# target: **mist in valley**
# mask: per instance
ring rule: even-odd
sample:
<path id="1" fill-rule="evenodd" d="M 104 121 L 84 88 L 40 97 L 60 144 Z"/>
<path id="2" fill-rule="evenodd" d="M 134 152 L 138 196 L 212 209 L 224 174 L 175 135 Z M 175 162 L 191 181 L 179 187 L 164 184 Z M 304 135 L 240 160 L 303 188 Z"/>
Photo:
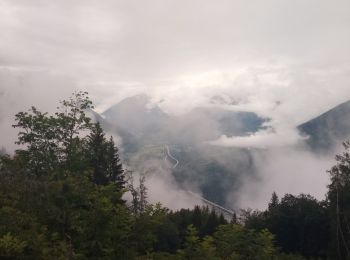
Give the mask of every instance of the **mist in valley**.
<path id="1" fill-rule="evenodd" d="M 55 4 L 40 0 L 28 1 L 4 1 L 0 2 L 0 29 L 4 36 L 0 44 L 0 146 L 13 155 L 17 133 L 11 126 L 17 112 L 26 111 L 33 105 L 42 111 L 54 112 L 59 100 L 65 99 L 76 90 L 87 90 L 95 105 L 92 117 L 101 122 L 106 132 L 117 141 L 125 167 L 137 174 L 145 174 L 149 197 L 152 202 L 160 201 L 169 208 L 191 207 L 202 202 L 188 193 L 189 191 L 231 209 L 250 208 L 265 209 L 273 191 L 280 195 L 306 193 L 320 199 L 324 198 L 329 180 L 326 172 L 334 163 L 334 155 L 341 151 L 341 142 L 349 137 L 349 124 L 349 108 L 343 106 L 341 112 L 332 113 L 326 118 L 317 118 L 324 113 L 350 99 L 349 84 L 350 59 L 348 48 L 350 43 L 348 1 L 340 1 L 335 4 L 331 1 L 285 2 L 276 0 L 247 2 L 243 1 L 224 1 L 219 5 L 214 1 L 199 2 L 195 1 L 178 2 L 153 0 L 152 4 L 117 1 L 61 1 Z M 167 146 L 174 159 L 167 154 Z M 309 123 L 316 117 L 317 124 Z"/>

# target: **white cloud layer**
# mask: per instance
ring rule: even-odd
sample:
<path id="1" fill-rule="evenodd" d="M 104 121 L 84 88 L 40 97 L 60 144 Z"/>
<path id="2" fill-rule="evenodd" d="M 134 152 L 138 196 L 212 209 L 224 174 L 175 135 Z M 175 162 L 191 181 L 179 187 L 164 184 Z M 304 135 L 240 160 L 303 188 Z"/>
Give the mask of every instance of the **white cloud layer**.
<path id="1" fill-rule="evenodd" d="M 294 130 L 295 126 L 350 98 L 350 0 L 328 0 L 255 0 L 251 1 L 237 0 L 207 1 L 191 0 L 152 0 L 148 1 L 96 0 L 55 1 L 39 0 L 1 0 L 0 5 L 0 131 L 0 144 L 11 148 L 15 135 L 10 127 L 15 113 L 26 109 L 33 104 L 44 110 L 54 110 L 58 100 L 68 96 L 75 88 L 89 91 L 100 112 L 127 96 L 147 91 L 155 103 L 159 103 L 166 112 L 179 114 L 196 106 L 220 105 L 228 109 L 253 111 L 262 116 L 271 118 L 269 131 L 262 131 L 249 137 L 223 137 L 216 141 L 217 145 L 252 147 L 284 146 L 298 142 L 299 137 Z M 227 104 L 214 104 L 210 101 L 214 95 L 220 95 Z"/>
<path id="2" fill-rule="evenodd" d="M 281 197 L 287 193 L 295 195 L 302 193 L 306 194 L 310 194 L 318 199 L 323 200 L 327 191 L 327 185 L 329 182 L 329 177 L 326 171 L 334 164 L 334 160 L 328 157 L 319 157 L 309 152 L 297 149 L 285 148 L 275 148 L 263 153 L 256 153 L 254 159 L 260 171 L 258 176 L 252 177 L 246 177 L 240 190 L 234 191 L 228 196 L 228 201 L 232 201 L 232 197 L 238 200 L 237 208 L 265 209 L 271 198 L 272 192 L 276 192 Z"/>
<path id="3" fill-rule="evenodd" d="M 2 35 L 0 46 L 0 91 L 6 95 L 17 95 L 14 101 L 1 96 L 2 116 L 12 116 L 14 109 L 23 109 L 27 103 L 34 104 L 51 103 L 66 94 L 66 89 L 72 90 L 77 88 L 88 90 L 97 104 L 97 110 L 102 111 L 126 96 L 144 92 L 150 93 L 155 101 L 164 100 L 162 106 L 167 112 L 180 113 L 198 105 L 207 105 L 212 95 L 224 95 L 233 99 L 237 105 L 227 105 L 231 109 L 255 111 L 261 115 L 271 117 L 275 128 L 287 117 L 291 125 L 297 125 L 337 104 L 350 98 L 349 86 L 350 80 L 350 54 L 347 49 L 350 44 L 350 33 L 348 29 L 350 24 L 350 3 L 344 0 L 336 1 L 282 1 L 278 0 L 258 1 L 204 1 L 165 1 L 155 0 L 143 3 L 136 1 L 60 1 L 55 3 L 42 0 L 20 1 L 4 0 L 0 2 L 0 28 Z M 33 77 L 38 79 L 35 85 L 31 84 Z M 63 88 L 62 95 L 55 94 Z M 51 81 L 53 74 L 58 81 Z M 45 95 L 45 99 L 37 98 Z"/>
<path id="4" fill-rule="evenodd" d="M 249 148 L 257 148 L 264 149 L 274 147 L 278 147 L 293 146 L 297 144 L 302 138 L 296 130 L 290 129 L 286 129 L 285 131 L 278 129 L 277 132 L 273 132 L 270 130 L 263 130 L 247 136 L 240 136 L 228 137 L 224 135 L 217 140 L 210 143 L 214 145 L 230 147 L 231 146 Z"/>
<path id="5" fill-rule="evenodd" d="M 127 95 L 147 91 L 155 96 L 174 100 L 169 110 L 176 110 L 175 104 L 184 103 L 180 108 L 205 102 L 208 95 L 219 92 L 243 101 L 262 113 L 264 109 L 273 107 L 274 102 L 287 102 L 285 110 L 298 115 L 306 113 L 305 117 L 315 115 L 321 110 L 348 98 L 350 59 L 348 48 L 350 44 L 350 33 L 348 29 L 350 24 L 350 3 L 344 0 L 336 1 L 282 1 L 278 0 L 256 1 L 218 1 L 209 0 L 204 2 L 196 0 L 185 1 L 155 0 L 143 3 L 136 1 L 73 1 L 63 0 L 55 3 L 43 0 L 3 0 L 0 4 L 0 28 L 2 35 L 0 46 L 0 69 L 16 80 L 20 78 L 25 82 L 32 76 L 28 71 L 39 72 L 44 81 L 53 74 L 72 79 L 74 83 L 71 88 L 79 87 L 90 91 L 101 108 L 106 108 L 106 103 L 113 103 Z M 8 92 L 17 86 L 1 83 L 1 88 Z M 41 88 L 57 89 L 57 85 L 42 84 Z M 37 89 L 32 89 L 25 84 L 26 92 L 41 92 Z M 300 112 L 306 108 L 299 105 L 307 103 L 309 107 L 305 113 Z M 50 99 L 55 100 L 57 96 L 51 95 Z M 15 75 L 7 70 L 16 70 Z"/>

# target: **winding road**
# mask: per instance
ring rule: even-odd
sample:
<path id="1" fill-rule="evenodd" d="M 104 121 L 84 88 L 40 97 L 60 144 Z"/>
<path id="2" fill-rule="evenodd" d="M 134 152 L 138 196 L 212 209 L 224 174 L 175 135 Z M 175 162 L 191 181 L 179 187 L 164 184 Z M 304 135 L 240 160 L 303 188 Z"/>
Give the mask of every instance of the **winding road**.
<path id="1" fill-rule="evenodd" d="M 168 157 L 169 157 L 175 161 L 176 162 L 173 166 L 172 168 L 174 169 L 178 166 L 179 162 L 176 158 L 172 156 L 170 152 L 169 147 L 168 145 L 164 146 L 166 147 L 166 149 Z"/>
<path id="2" fill-rule="evenodd" d="M 227 215 L 232 216 L 236 213 L 234 211 L 223 207 L 215 203 L 204 198 L 198 194 L 187 190 L 186 192 L 194 197 L 195 197 L 201 200 L 206 204 L 211 206 L 219 210 L 224 213 L 229 214 Z"/>
<path id="3" fill-rule="evenodd" d="M 193 197 L 195 197 L 200 200 L 207 205 L 208 205 L 217 210 L 218 210 L 225 215 L 231 220 L 232 216 L 234 216 L 235 212 L 229 209 L 223 207 L 213 202 L 206 199 L 198 194 L 187 190 L 186 192 Z M 174 169 L 178 166 L 179 162 L 170 152 L 169 146 L 167 145 L 165 145 L 166 152 L 164 157 L 164 161 L 166 161 L 167 157 L 170 157 L 173 161 L 177 162 L 171 167 Z"/>

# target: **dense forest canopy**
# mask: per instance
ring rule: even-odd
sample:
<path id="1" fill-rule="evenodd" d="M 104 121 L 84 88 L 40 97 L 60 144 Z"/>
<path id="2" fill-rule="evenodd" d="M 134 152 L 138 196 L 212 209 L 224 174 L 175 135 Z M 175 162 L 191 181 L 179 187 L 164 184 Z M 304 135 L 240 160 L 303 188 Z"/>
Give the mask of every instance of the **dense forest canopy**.
<path id="1" fill-rule="evenodd" d="M 14 127 L 19 129 L 17 144 L 21 147 L 12 156 L 4 154 L 0 159 L 0 259 L 346 259 L 350 257 L 350 236 L 349 232 L 350 210 L 350 142 L 344 142 L 345 153 L 336 156 L 336 165 L 329 170 L 331 180 L 325 201 L 319 201 L 306 194 L 297 195 L 287 194 L 280 198 L 274 193 L 267 209 L 263 211 L 242 210 L 241 214 L 232 216 L 232 220 L 225 218 L 214 210 L 207 207 L 198 207 L 172 211 L 160 204 L 150 204 L 147 200 L 146 176 L 141 176 L 137 186 L 133 180 L 133 174 L 122 167 L 119 152 L 112 137 L 107 136 L 98 122 L 94 123 L 85 113 L 94 107 L 86 92 L 76 92 L 67 100 L 61 101 L 56 113 L 52 115 L 40 111 L 33 107 L 28 111 L 16 114 Z M 131 198 L 128 202 L 123 195 L 127 193 L 131 193 Z"/>

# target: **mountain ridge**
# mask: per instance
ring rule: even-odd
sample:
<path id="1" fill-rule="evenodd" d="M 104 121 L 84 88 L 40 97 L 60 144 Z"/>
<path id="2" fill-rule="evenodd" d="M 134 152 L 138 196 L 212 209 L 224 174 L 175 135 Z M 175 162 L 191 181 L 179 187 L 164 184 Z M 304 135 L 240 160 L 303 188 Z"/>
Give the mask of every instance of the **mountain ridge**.
<path id="1" fill-rule="evenodd" d="M 350 99 L 330 109 L 316 117 L 302 124 L 297 127 L 301 134 L 306 135 L 310 138 L 306 141 L 313 151 L 326 152 L 336 147 L 337 145 L 350 137 Z"/>
<path id="2" fill-rule="evenodd" d="M 254 159 L 254 153 L 265 152 L 233 147 L 229 148 L 209 145 L 207 141 L 214 140 L 223 134 L 230 136 L 245 136 L 264 128 L 264 124 L 268 119 L 262 118 L 251 112 L 226 110 L 216 107 L 197 107 L 185 114 L 175 116 L 167 114 L 156 105 L 149 106 L 151 99 L 146 95 L 138 95 L 125 99 L 108 109 L 98 117 L 103 128 L 120 136 L 122 140 L 123 156 L 127 165 L 137 171 L 158 172 L 154 167 L 156 161 L 160 166 L 164 164 L 164 152 L 167 146 L 171 148 L 171 152 L 180 163 L 175 169 L 168 168 L 172 175 L 180 187 L 186 188 L 189 182 L 196 185 L 205 198 L 225 207 L 227 194 L 239 188 L 243 177 L 254 176 L 257 172 Z M 350 118 L 350 101 L 347 101 L 298 126 L 300 134 L 310 136 L 306 143 L 314 152 L 325 152 L 333 146 L 350 132 L 350 124 L 346 123 Z M 338 127 L 344 128 L 342 130 L 332 129 Z"/>

